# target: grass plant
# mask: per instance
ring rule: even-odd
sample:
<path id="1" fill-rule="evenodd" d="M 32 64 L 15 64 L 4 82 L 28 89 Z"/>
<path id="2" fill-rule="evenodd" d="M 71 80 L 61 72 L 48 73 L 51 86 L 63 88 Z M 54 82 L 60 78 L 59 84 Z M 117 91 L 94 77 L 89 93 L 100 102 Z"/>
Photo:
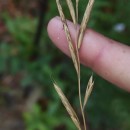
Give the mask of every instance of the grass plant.
<path id="1" fill-rule="evenodd" d="M 77 128 L 79 130 L 86 130 L 86 121 L 84 111 L 84 109 L 87 103 L 89 97 L 92 91 L 94 85 L 93 76 L 90 77 L 88 84 L 86 88 L 86 92 L 85 95 L 84 100 L 82 103 L 81 94 L 81 80 L 80 67 L 79 50 L 81 46 L 83 40 L 85 29 L 86 29 L 89 18 L 94 2 L 94 0 L 89 0 L 88 4 L 86 7 L 86 11 L 85 9 L 84 15 L 82 20 L 81 25 L 79 29 L 77 28 L 78 24 L 78 19 L 79 13 L 78 15 L 79 0 L 76 0 L 76 6 L 74 9 L 74 5 L 72 1 L 70 0 L 66 0 L 67 5 L 69 9 L 71 17 L 72 17 L 73 24 L 74 24 L 77 31 L 78 36 L 77 34 L 75 41 L 76 41 L 76 45 L 74 45 L 67 23 L 66 17 L 65 17 L 63 9 L 61 5 L 60 0 L 56 0 L 56 2 L 63 26 L 67 40 L 69 49 L 74 66 L 75 69 L 77 74 L 78 86 L 78 91 L 80 107 L 83 121 L 84 127 L 84 128 L 81 127 L 81 123 L 75 111 L 64 94 L 60 88 L 57 84 L 58 83 L 54 82 L 54 87 L 56 90 L 62 102 L 70 116 L 73 122 Z"/>

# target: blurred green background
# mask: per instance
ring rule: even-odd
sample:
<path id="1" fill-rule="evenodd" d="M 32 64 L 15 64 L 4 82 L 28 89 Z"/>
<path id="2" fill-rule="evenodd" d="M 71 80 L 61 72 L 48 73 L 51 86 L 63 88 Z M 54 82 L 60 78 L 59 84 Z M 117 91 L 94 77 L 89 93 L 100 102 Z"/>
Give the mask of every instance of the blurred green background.
<path id="1" fill-rule="evenodd" d="M 58 14 L 55 0 L 0 0 L 0 130 L 72 130 L 76 130 L 68 115 L 52 85 L 52 76 L 56 80 L 80 116 L 78 98 L 76 74 L 71 61 L 55 47 L 49 39 L 46 28 L 50 19 Z M 130 130 L 130 94 L 118 88 L 104 80 L 94 73 L 95 87 L 87 105 L 86 113 L 88 130 Z M 111 38 L 129 45 L 130 41 L 129 35 L 130 33 L 130 19 L 129 15 L 130 11 L 130 2 L 127 0 L 96 0 L 89 23 L 89 27 Z M 84 92 L 86 87 L 87 82 L 93 71 L 82 66 L 82 92 Z M 86 0 L 81 0 L 79 9 L 80 17 L 80 22 L 87 2 Z M 40 31 L 37 32 L 39 21 L 41 18 L 41 26 L 42 34 L 40 37 Z M 65 8 L 65 12 L 68 19 L 71 19 L 68 13 Z M 63 0 L 63 7 L 66 8 L 66 4 Z"/>

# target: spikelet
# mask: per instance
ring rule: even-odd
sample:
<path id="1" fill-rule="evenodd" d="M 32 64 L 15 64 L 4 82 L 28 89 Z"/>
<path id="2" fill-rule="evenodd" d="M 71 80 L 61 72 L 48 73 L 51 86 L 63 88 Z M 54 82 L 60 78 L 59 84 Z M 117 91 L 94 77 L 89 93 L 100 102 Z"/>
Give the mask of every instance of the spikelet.
<path id="1" fill-rule="evenodd" d="M 88 4 L 85 11 L 81 24 L 79 31 L 78 38 L 78 49 L 80 49 L 84 35 L 85 30 L 88 22 L 91 11 L 94 3 L 94 0 L 89 0 Z"/>
<path id="2" fill-rule="evenodd" d="M 64 94 L 63 93 L 59 86 L 55 83 L 53 83 L 54 87 L 58 94 L 62 102 L 70 116 L 75 125 L 78 129 L 79 130 L 81 130 L 81 128 L 79 120 L 74 110 L 70 104 L 68 100 Z"/>
<path id="3" fill-rule="evenodd" d="M 63 10 L 59 1 L 60 0 L 56 0 L 57 5 L 59 12 L 63 25 L 66 36 L 68 43 L 69 48 L 71 55 L 74 65 L 75 68 L 77 73 L 79 73 L 79 65 L 80 67 L 79 62 L 78 54 L 77 54 L 73 45 L 72 40 L 68 27 L 65 17 L 64 12 L 63 14 Z"/>
<path id="4" fill-rule="evenodd" d="M 94 85 L 93 76 L 91 76 L 88 83 L 86 90 L 85 96 L 84 99 L 83 107 L 84 109 L 86 105 L 89 97 L 92 91 Z"/>
<path id="5" fill-rule="evenodd" d="M 71 0 L 66 0 L 70 13 L 74 24 L 75 26 L 77 23 L 76 16 L 73 4 Z"/>

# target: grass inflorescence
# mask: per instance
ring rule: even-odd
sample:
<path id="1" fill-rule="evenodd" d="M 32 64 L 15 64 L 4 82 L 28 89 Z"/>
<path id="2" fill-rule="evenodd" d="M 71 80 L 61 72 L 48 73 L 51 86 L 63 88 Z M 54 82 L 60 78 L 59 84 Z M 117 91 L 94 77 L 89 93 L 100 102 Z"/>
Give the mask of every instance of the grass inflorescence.
<path id="1" fill-rule="evenodd" d="M 81 94 L 81 85 L 80 67 L 79 50 L 81 46 L 83 39 L 85 30 L 87 26 L 87 25 L 90 15 L 94 2 L 94 0 L 89 0 L 89 1 L 86 7 L 85 13 L 84 13 L 80 28 L 79 27 L 79 31 L 77 27 L 78 25 L 78 19 L 79 15 L 78 12 L 79 4 L 79 0 L 76 0 L 76 6 L 74 9 L 74 5 L 72 1 L 70 0 L 66 0 L 67 5 L 69 9 L 71 17 L 72 17 L 73 24 L 74 24 L 77 30 L 78 34 L 76 37 L 75 42 L 76 40 L 76 44 L 75 47 L 72 41 L 71 35 L 68 27 L 66 18 L 64 14 L 63 9 L 61 5 L 60 0 L 56 0 L 56 2 L 63 26 L 67 40 L 69 49 L 74 66 L 77 74 L 79 98 L 80 107 L 83 120 L 84 126 L 84 130 L 86 130 L 86 121 L 84 111 L 84 109 L 87 103 L 89 97 L 92 91 L 94 85 L 93 76 L 91 76 L 88 82 L 88 84 L 86 88 L 86 92 L 85 95 L 84 100 L 82 103 Z M 81 125 L 81 123 L 76 113 L 66 97 L 58 85 L 54 82 L 54 87 L 56 90 L 62 102 L 70 116 L 73 122 L 77 128 L 78 130 L 82 130 Z"/>

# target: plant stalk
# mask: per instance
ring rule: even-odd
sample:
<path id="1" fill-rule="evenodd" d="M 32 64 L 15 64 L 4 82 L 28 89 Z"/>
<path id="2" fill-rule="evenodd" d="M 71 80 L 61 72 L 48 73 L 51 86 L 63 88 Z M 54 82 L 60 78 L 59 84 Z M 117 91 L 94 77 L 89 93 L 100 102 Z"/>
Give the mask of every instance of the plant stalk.
<path id="1" fill-rule="evenodd" d="M 79 99 L 80 107 L 83 120 L 84 128 L 84 130 L 86 130 L 86 121 L 83 109 L 82 101 L 81 96 L 81 90 L 80 77 L 80 73 L 78 76 L 78 85 Z"/>

